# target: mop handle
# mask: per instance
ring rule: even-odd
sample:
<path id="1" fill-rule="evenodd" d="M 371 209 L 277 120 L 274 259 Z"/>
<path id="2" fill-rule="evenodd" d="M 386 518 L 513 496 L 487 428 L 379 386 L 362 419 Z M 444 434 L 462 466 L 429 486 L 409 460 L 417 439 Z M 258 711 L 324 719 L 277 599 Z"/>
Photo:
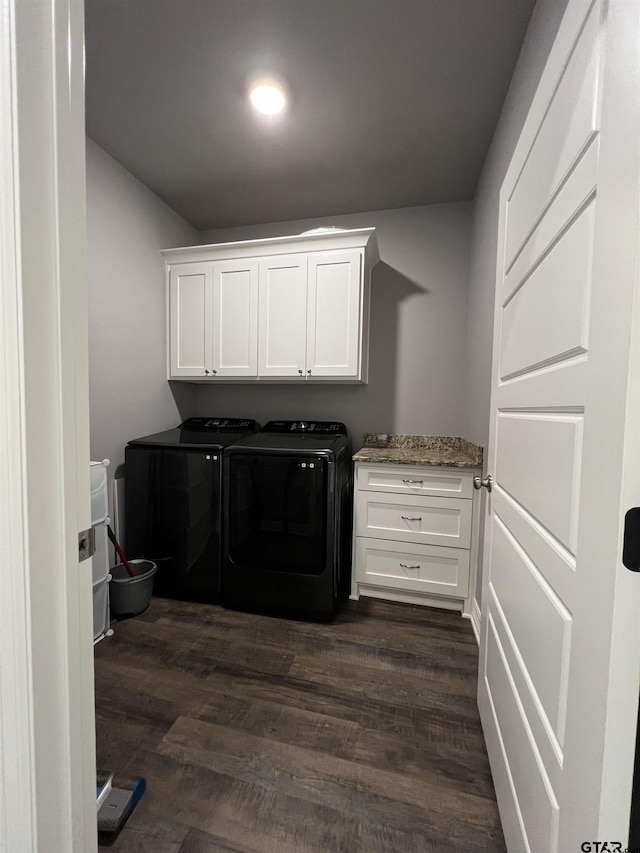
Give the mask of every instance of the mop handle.
<path id="1" fill-rule="evenodd" d="M 133 578 L 135 574 L 130 565 L 125 555 L 116 539 L 112 529 L 108 524 L 107 528 L 108 536 L 113 545 L 125 568 L 129 576 Z"/>

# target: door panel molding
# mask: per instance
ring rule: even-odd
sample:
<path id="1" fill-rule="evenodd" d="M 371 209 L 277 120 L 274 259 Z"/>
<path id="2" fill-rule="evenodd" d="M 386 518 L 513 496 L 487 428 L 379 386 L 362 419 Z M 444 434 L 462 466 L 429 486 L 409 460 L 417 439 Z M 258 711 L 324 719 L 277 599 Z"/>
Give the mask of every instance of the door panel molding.
<path id="1" fill-rule="evenodd" d="M 533 852 L 557 849 L 559 807 L 530 726 L 503 648 L 498 635 L 492 613 L 489 611 L 487 619 L 487 650 L 490 658 L 487 668 L 487 685 L 490 696 L 494 718 L 508 763 L 512 789 L 521 819 L 523 849 Z M 495 693 L 489 685 L 495 685 Z M 499 690 L 499 700 L 495 697 Z M 508 846 L 510 853 L 513 846 Z"/>
<path id="2" fill-rule="evenodd" d="M 544 214 L 548 205 L 572 171 L 599 127 L 598 104 L 601 43 L 601 3 L 593 1 L 588 7 L 583 1 L 578 14 L 586 12 L 558 80 L 549 96 L 544 92 L 545 109 L 543 118 L 537 122 L 534 137 L 525 148 L 523 135 L 519 143 L 520 149 L 526 151 L 523 164 L 518 163 L 518 175 L 514 181 L 507 179 L 510 189 L 507 197 L 506 208 L 509 224 L 505 237 L 505 269 L 509 270 L 525 242 Z M 538 89 L 536 99 L 542 92 Z"/>
<path id="3" fill-rule="evenodd" d="M 499 602 L 491 585 L 491 597 L 488 604 L 492 616 L 494 629 L 499 641 L 527 720 L 539 751 L 552 789 L 556 790 L 561 776 L 563 760 L 563 750 L 546 715 L 526 669 L 518 653 L 517 646 L 512 633 L 505 619 Z"/>
<path id="4" fill-rule="evenodd" d="M 537 567 L 496 514 L 493 535 L 492 592 L 513 643 L 513 648 L 530 690 L 535 697 L 538 710 L 560 752 L 563 743 L 566 709 L 568 662 L 571 640 L 571 615 L 551 586 L 547 583 Z"/>

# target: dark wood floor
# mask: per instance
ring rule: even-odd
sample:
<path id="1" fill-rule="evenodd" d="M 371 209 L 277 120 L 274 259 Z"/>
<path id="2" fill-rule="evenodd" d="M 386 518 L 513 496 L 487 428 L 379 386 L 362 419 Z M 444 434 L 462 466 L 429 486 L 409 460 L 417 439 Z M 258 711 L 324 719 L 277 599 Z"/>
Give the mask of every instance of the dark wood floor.
<path id="1" fill-rule="evenodd" d="M 454 613 L 364 599 L 346 604 L 334 625 L 318 625 L 237 613 L 217 607 L 154 599 L 145 615 L 117 624 L 115 635 L 96 646 L 97 759 L 99 768 L 147 778 L 148 789 L 111 851 L 134 853 L 470 853 L 505 850 L 476 704 L 477 648 L 469 623 Z"/>

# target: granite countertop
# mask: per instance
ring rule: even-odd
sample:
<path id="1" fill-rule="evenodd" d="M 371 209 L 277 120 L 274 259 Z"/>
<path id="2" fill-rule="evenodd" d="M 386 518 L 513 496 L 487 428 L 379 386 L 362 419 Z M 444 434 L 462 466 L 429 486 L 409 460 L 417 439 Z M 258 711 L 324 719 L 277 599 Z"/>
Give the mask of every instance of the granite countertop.
<path id="1" fill-rule="evenodd" d="M 439 436 L 427 436 L 366 433 L 364 437 L 364 447 L 353 456 L 353 461 L 374 463 L 422 465 L 464 468 L 482 468 L 483 447 L 461 437 Z"/>

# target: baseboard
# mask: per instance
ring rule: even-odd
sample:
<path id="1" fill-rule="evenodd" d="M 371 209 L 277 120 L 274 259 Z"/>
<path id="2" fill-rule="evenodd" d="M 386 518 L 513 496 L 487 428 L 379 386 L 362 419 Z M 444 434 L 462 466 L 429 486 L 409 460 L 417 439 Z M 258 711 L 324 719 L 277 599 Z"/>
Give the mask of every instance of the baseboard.
<path id="1" fill-rule="evenodd" d="M 478 646 L 480 643 L 480 635 L 481 613 L 477 600 L 474 597 L 472 604 L 471 613 L 468 615 L 464 613 L 464 617 L 469 618 Z"/>
<path id="2" fill-rule="evenodd" d="M 386 587 L 369 586 L 365 584 L 358 584 L 357 593 L 352 592 L 351 598 L 360 597 L 371 597 L 384 600 L 449 610 L 462 612 L 463 601 L 459 599 L 452 599 L 444 596 L 428 595 L 397 590 Z"/>

